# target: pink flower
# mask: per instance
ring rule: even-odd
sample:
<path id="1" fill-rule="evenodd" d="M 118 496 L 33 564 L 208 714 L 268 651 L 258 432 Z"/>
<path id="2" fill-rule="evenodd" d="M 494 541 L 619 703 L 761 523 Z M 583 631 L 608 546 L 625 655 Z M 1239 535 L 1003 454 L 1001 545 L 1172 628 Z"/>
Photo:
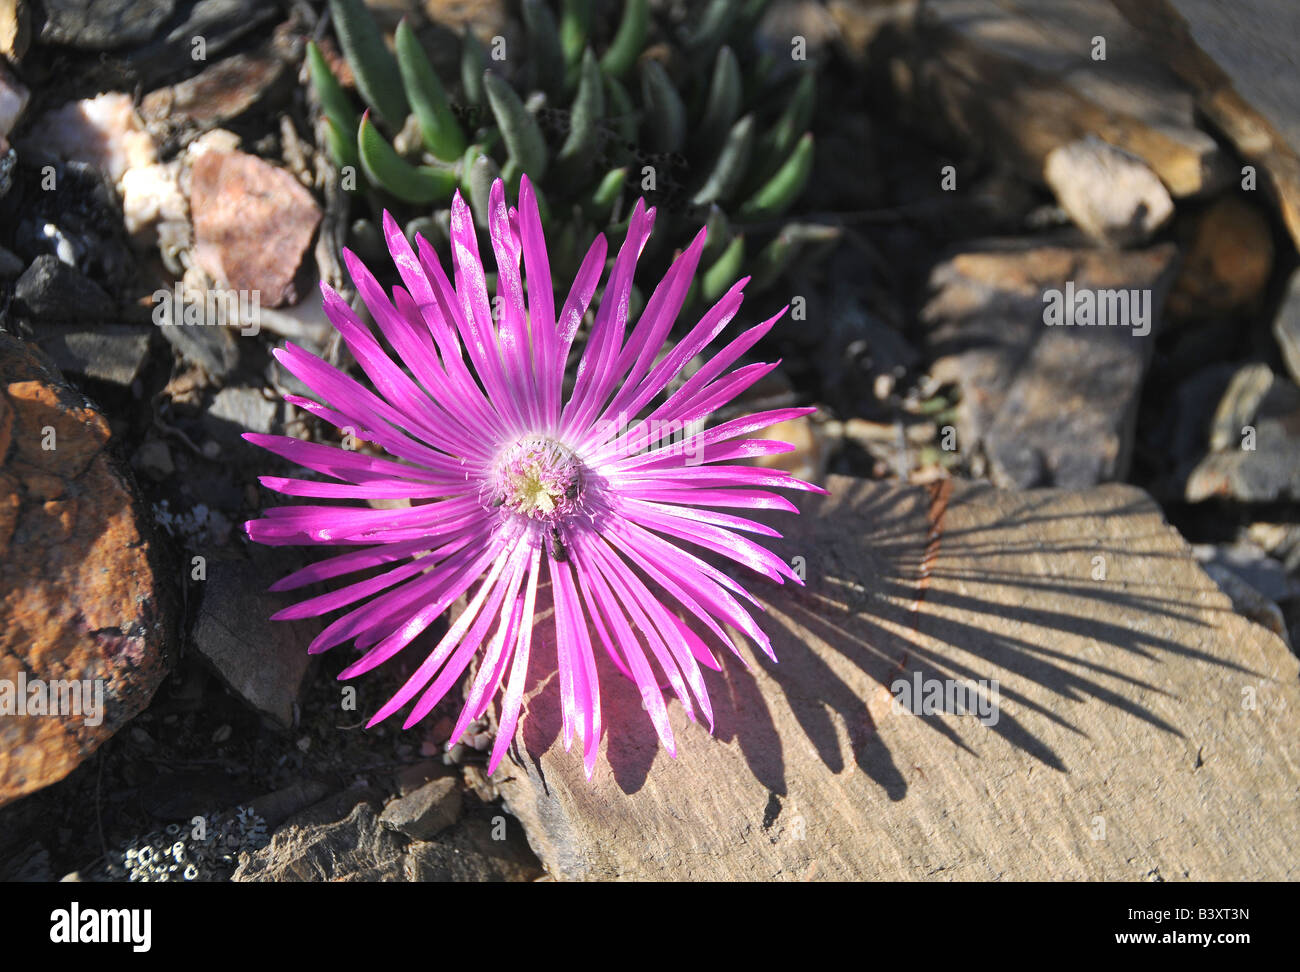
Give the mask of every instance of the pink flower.
<path id="1" fill-rule="evenodd" d="M 781 314 L 736 336 L 670 394 L 668 385 L 736 316 L 748 277 L 736 283 L 660 361 L 656 359 L 684 302 L 706 238 L 703 229 L 669 269 L 628 334 L 629 297 L 636 263 L 656 215 L 639 200 L 608 280 L 567 403 L 561 392 L 566 360 L 606 264 L 606 240 L 595 238 L 557 315 L 535 193 L 524 177 L 517 209 L 507 207 L 501 180 L 492 185 L 489 232 L 498 271 L 497 299 L 490 302 L 470 211 L 458 193 L 450 214 L 454 285 L 423 237 L 413 247 L 386 213 L 383 227 L 401 280 L 390 299 L 366 267 L 349 251 L 343 256 L 363 300 L 401 362 L 396 364 L 338 293 L 323 285 L 325 309 L 375 390 L 290 343 L 275 354 L 321 401 L 288 395 L 288 400 L 349 434 L 383 448 L 391 459 L 273 435 L 249 434 L 244 438 L 328 478 L 261 478 L 268 488 L 298 497 L 412 500 L 410 508 L 382 509 L 308 505 L 278 507 L 245 525 L 251 539 L 266 544 L 327 544 L 353 548 L 293 573 L 273 586 L 283 591 L 355 573 L 363 578 L 280 611 L 277 620 L 342 612 L 311 643 L 313 654 L 352 639 L 362 654 L 339 678 L 366 673 L 398 653 L 464 594 L 469 605 L 407 682 L 370 720 L 371 726 L 415 700 L 404 727 L 422 720 L 456 683 L 475 654 L 482 657 L 451 739 L 456 741 L 505 685 L 491 769 L 503 756 L 516 730 L 529 662 L 539 584 L 551 586 L 565 747 L 580 737 L 588 778 L 594 769 L 602 727 L 593 637 L 638 686 L 653 725 L 669 754 L 676 754 L 661 685 L 669 684 L 693 720 L 697 703 L 712 731 L 713 714 L 699 665 L 720 668 L 707 643 L 683 618 L 736 652 L 722 625 L 744 632 L 772 657 L 771 645 L 742 602 L 758 603 L 738 582 L 687 548 L 703 548 L 778 582 L 798 579 L 785 562 L 742 534 L 780 536 L 768 527 L 721 509 L 797 509 L 768 486 L 821 491 L 779 470 L 732 464 L 733 460 L 791 451 L 788 444 L 743 436 L 814 409 L 781 408 L 703 428 L 703 420 L 777 366 L 756 363 L 723 372 L 771 328 Z"/>

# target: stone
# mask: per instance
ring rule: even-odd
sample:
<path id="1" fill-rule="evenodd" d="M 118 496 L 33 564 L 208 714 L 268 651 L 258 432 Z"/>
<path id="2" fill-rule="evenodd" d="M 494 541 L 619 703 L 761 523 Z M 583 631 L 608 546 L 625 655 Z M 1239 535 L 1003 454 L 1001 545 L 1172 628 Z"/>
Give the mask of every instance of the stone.
<path id="1" fill-rule="evenodd" d="M 228 327 L 214 326 L 174 324 L 158 327 L 163 336 L 183 359 L 201 368 L 213 378 L 219 381 L 229 378 L 235 371 L 239 362 L 239 352 L 234 332 Z"/>
<path id="2" fill-rule="evenodd" d="M 1183 318 L 1198 318 L 1256 310 L 1264 297 L 1273 266 L 1274 250 L 1271 227 L 1259 208 L 1233 196 L 1224 196 L 1200 213 L 1195 221 L 1179 274 L 1169 298 L 1169 312 Z"/>
<path id="3" fill-rule="evenodd" d="M 379 825 L 374 803 L 366 798 L 351 797 L 355 802 L 342 818 L 335 816 L 340 799 L 350 797 L 345 793 L 333 800 L 326 800 L 297 815 L 276 831 L 267 847 L 242 857 L 232 880 L 239 882 L 366 881 L 399 879 L 403 847 L 401 838 Z"/>
<path id="4" fill-rule="evenodd" d="M 197 262 L 212 278 L 233 290 L 259 292 L 261 305 L 276 307 L 295 301 L 293 281 L 323 213 L 312 195 L 288 173 L 247 153 L 212 151 L 201 154 L 193 163 L 190 202 L 194 222 Z"/>
<path id="5" fill-rule="evenodd" d="M 1292 380 L 1300 384 L 1300 270 L 1295 270 L 1290 276 L 1272 325 L 1273 334 L 1281 350 L 1284 364 Z"/>
<path id="6" fill-rule="evenodd" d="M 934 362 L 930 372 L 937 382 L 958 384 L 962 393 L 956 412 L 957 441 L 964 454 L 981 445 L 987 457 L 989 474 L 998 485 L 1083 487 L 1127 475 L 1137 403 L 1177 253 L 1170 243 L 1138 251 L 1100 251 L 992 240 L 939 263 L 930 278 L 932 296 L 921 313 Z M 1072 295 L 1077 302 L 1090 295 L 1094 300 L 1093 320 L 1099 320 L 1102 308 L 1132 326 L 1048 326 L 1049 310 Z M 1138 321 L 1135 299 L 1143 302 L 1145 321 Z"/>
<path id="7" fill-rule="evenodd" d="M 170 29 L 143 46 L 133 49 L 130 55 L 131 66 L 146 90 L 153 90 L 160 82 L 193 73 L 195 69 L 195 38 L 202 37 L 205 42 L 204 53 L 209 63 L 213 63 L 242 39 L 259 30 L 269 30 L 269 24 L 284 15 L 283 9 L 259 0 L 187 0 L 169 24 Z"/>
<path id="8" fill-rule="evenodd" d="M 1141 159 L 1176 197 L 1192 196 L 1223 185 L 1228 175 L 1224 154 L 1212 137 L 1197 126 L 1193 91 L 1157 59 L 1138 33 L 1107 0 L 935 0 L 910 7 L 911 13 L 875 55 L 900 102 L 900 110 L 907 119 L 1011 163 L 1025 178 L 1042 179 L 1046 157 L 1055 149 L 1092 134 Z M 1105 61 L 1094 60 L 1096 36 L 1105 39 Z"/>
<path id="9" fill-rule="evenodd" d="M 16 63 L 20 62 L 28 49 L 31 37 L 31 16 L 30 3 L 25 0 L 0 0 L 0 54 Z"/>
<path id="10" fill-rule="evenodd" d="M 1080 229 L 1103 244 L 1123 247 L 1146 242 L 1173 214 L 1173 202 L 1161 181 L 1142 160 L 1094 136 L 1084 138 L 1053 149 L 1046 157 L 1044 176 L 1061 206 Z"/>
<path id="11" fill-rule="evenodd" d="M 152 334 L 147 326 L 103 324 L 90 328 L 79 325 L 41 324 L 34 327 L 36 342 L 62 371 L 128 387 L 136 380 L 147 358 Z"/>
<path id="12" fill-rule="evenodd" d="M 1198 108 L 1252 166 L 1251 187 L 1273 193 L 1280 203 L 1283 219 L 1293 240 L 1300 245 L 1300 75 L 1296 68 L 1294 39 L 1300 32 L 1300 7 L 1263 0 L 1245 0 L 1226 6 L 1210 0 L 1114 0 L 1115 5 L 1140 32 L 1152 51 L 1187 83 L 1196 95 Z M 1245 183 L 1249 176 L 1244 170 L 1234 174 L 1234 181 Z"/>
<path id="13" fill-rule="evenodd" d="M 239 882 L 286 881 L 355 881 L 380 882 L 431 881 L 529 881 L 542 873 L 530 854 L 518 823 L 509 820 L 502 835 L 497 824 L 469 818 L 444 831 L 436 842 L 412 841 L 380 824 L 374 794 L 366 790 L 349 790 L 332 796 L 295 815 L 276 830 L 268 846 L 243 856 L 232 880 Z"/>
<path id="14" fill-rule="evenodd" d="M 412 882 L 532 881 L 541 877 L 544 873 L 529 849 L 519 823 L 497 814 L 492 824 L 477 818 L 465 819 L 434 842 L 411 842 L 402 860 L 402 877 Z M 493 832 L 500 826 L 506 827 L 505 840 Z"/>
<path id="15" fill-rule="evenodd" d="M 1185 500 L 1194 503 L 1213 498 L 1238 500 L 1244 502 L 1272 502 L 1280 500 L 1300 500 L 1300 388 L 1285 379 L 1275 376 L 1266 393 L 1256 398 L 1257 404 L 1253 411 L 1221 404 L 1216 423 L 1226 411 L 1241 419 L 1242 425 L 1219 449 L 1204 456 L 1187 475 L 1184 490 Z M 1231 385 L 1225 402 L 1234 394 Z"/>
<path id="16" fill-rule="evenodd" d="M 29 147 L 34 158 L 53 156 L 63 160 L 87 163 L 98 169 L 113 185 L 117 185 L 127 171 L 137 166 L 153 164 L 157 161 L 157 147 L 135 110 L 131 96 L 122 92 L 105 92 L 91 98 L 69 103 L 40 117 L 22 142 L 22 147 Z"/>
<path id="17" fill-rule="evenodd" d="M 786 541 L 770 541 L 779 555 L 808 557 L 807 588 L 752 583 L 779 665 L 746 648 L 750 669 L 730 657 L 704 676 L 717 717 L 714 735 L 670 704 L 677 759 L 661 750 L 634 685 L 596 653 L 606 734 L 592 781 L 585 778 L 580 754 L 564 752 L 549 624 L 543 622 L 525 695 L 525 716 L 501 770 L 500 793 L 552 877 L 579 880 L 1284 880 L 1295 877 L 1294 808 L 1300 777 L 1300 663 L 1275 635 L 1239 616 L 1144 492 L 1125 485 L 1025 493 L 959 481 L 907 487 L 831 476 L 828 497 L 800 498 L 801 515 L 780 517 Z M 903 704 L 920 678 L 923 692 L 946 679 L 969 680 L 995 705 L 968 715 L 945 697 L 932 707 Z"/>
<path id="18" fill-rule="evenodd" d="M 206 579 L 201 582 L 203 597 L 191 638 L 200 657 L 238 698 L 255 710 L 286 729 L 294 723 L 294 708 L 310 659 L 306 649 L 314 633 L 315 622 L 270 620 L 272 615 L 285 606 L 283 598 L 267 590 L 284 571 L 265 562 L 226 554 L 211 554 L 206 558 Z"/>
<path id="19" fill-rule="evenodd" d="M 386 805 L 380 817 L 381 825 L 401 833 L 414 840 L 427 840 L 453 824 L 459 818 L 462 806 L 462 793 L 460 780 L 454 777 L 443 777 L 430 781 L 407 795 L 397 797 Z"/>
<path id="20" fill-rule="evenodd" d="M 1286 619 L 1277 603 L 1270 599 L 1235 572 L 1217 563 L 1209 562 L 1202 565 L 1206 573 L 1231 600 L 1234 609 L 1237 613 L 1277 635 L 1288 647 L 1292 647 Z"/>
<path id="21" fill-rule="evenodd" d="M 254 52 L 235 54 L 213 63 L 198 74 L 172 85 L 151 91 L 142 101 L 140 112 L 146 124 L 160 124 L 170 129 L 191 126 L 201 131 L 220 126 L 238 117 L 262 100 L 263 96 L 285 76 L 285 60 L 269 42 Z"/>
<path id="22" fill-rule="evenodd" d="M 208 421 L 204 424 L 212 430 L 215 437 L 230 445 L 238 443 L 242 434 L 247 431 L 268 433 L 272 431 L 281 407 L 278 402 L 267 399 L 258 388 L 226 386 L 216 394 L 207 412 Z"/>
<path id="23" fill-rule="evenodd" d="M 111 297 L 96 283 L 52 254 L 44 254 L 37 257 L 16 282 L 14 292 L 15 304 L 20 311 L 45 320 L 68 321 L 102 318 L 113 313 L 114 303 Z"/>
<path id="24" fill-rule="evenodd" d="M 0 139 L 8 136 L 13 129 L 29 100 L 30 92 L 0 60 Z"/>
<path id="25" fill-rule="evenodd" d="M 134 236 L 154 227 L 160 222 L 180 223 L 189 219 L 188 201 L 180 187 L 180 166 L 173 164 L 152 163 L 126 170 L 121 181 L 123 219 L 127 232 Z"/>
<path id="26" fill-rule="evenodd" d="M 95 714 L 89 704 L 56 717 L 27 714 L 0 718 L 0 805 L 60 780 L 146 707 L 169 668 L 174 636 L 174 592 L 162 573 L 161 555 L 148 524 L 139 515 L 134 490 L 108 451 L 109 423 L 64 382 L 47 359 L 17 339 L 0 332 L 0 685 L 16 686 L 19 680 L 88 680 L 102 689 L 102 707 Z"/>
<path id="27" fill-rule="evenodd" d="M 174 0 L 43 0 L 46 17 L 39 39 L 46 44 L 60 44 L 91 51 L 103 51 L 142 43 L 149 40 L 172 14 L 175 6 Z"/>
<path id="28" fill-rule="evenodd" d="M 1210 420 L 1208 440 L 1210 451 L 1217 452 L 1222 451 L 1240 442 L 1243 434 L 1243 427 L 1252 421 L 1274 385 L 1274 375 L 1267 365 L 1259 363 L 1242 366 L 1234 372 Z"/>

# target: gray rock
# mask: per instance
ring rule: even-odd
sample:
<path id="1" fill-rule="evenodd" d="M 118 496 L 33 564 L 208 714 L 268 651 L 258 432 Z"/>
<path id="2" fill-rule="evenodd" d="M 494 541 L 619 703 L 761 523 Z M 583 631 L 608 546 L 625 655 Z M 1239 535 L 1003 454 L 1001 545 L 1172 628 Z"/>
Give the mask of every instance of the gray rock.
<path id="1" fill-rule="evenodd" d="M 1271 386 L 1253 414 L 1242 420 L 1248 432 L 1238 434 L 1225 448 L 1207 454 L 1187 476 L 1183 495 L 1189 503 L 1215 498 L 1232 499 L 1245 502 L 1269 502 L 1286 499 L 1300 500 L 1300 389 L 1290 382 L 1275 376 Z"/>
<path id="2" fill-rule="evenodd" d="M 189 326 L 181 324 L 169 324 L 158 327 L 163 336 L 186 361 L 202 368 L 212 377 L 219 380 L 229 377 L 238 365 L 239 355 L 234 333 L 226 327 L 214 326 Z"/>
<path id="3" fill-rule="evenodd" d="M 1283 298 L 1273 322 L 1273 333 L 1280 347 L 1286 368 L 1293 381 L 1300 383 L 1300 270 L 1296 270 L 1289 278 Z"/>
<path id="4" fill-rule="evenodd" d="M 1225 450 L 1241 441 L 1243 427 L 1252 421 L 1274 384 L 1274 377 L 1268 366 L 1260 363 L 1244 365 L 1234 373 L 1211 419 L 1208 438 L 1210 450 L 1216 452 Z"/>
<path id="5" fill-rule="evenodd" d="M 39 38 L 45 44 L 62 44 L 85 50 L 108 50 L 144 42 L 150 39 L 173 13 L 175 5 L 174 0 L 44 0 L 46 19 Z"/>
<path id="6" fill-rule="evenodd" d="M 477 819 L 467 819 L 442 835 L 436 842 L 412 842 L 402 860 L 403 879 L 413 882 L 472 881 L 532 881 L 544 875 L 540 864 L 528 848 L 521 824 L 502 813 L 490 822 Z"/>
<path id="7" fill-rule="evenodd" d="M 351 799 L 356 801 L 346 816 L 339 818 L 332 816 L 337 799 L 311 808 L 276 831 L 267 847 L 242 857 L 232 880 L 261 882 L 350 881 L 400 880 L 404 841 L 392 832 L 380 826 L 374 803 L 353 793 Z"/>
<path id="8" fill-rule="evenodd" d="M 17 277 L 24 270 L 24 263 L 20 258 L 8 250 L 0 246 L 0 280 L 8 280 Z"/>
<path id="9" fill-rule="evenodd" d="M 1147 241 L 1173 214 L 1173 203 L 1168 191 L 1158 177 L 1141 159 L 1090 134 L 1084 138 L 1053 149 L 1046 158 L 1044 175 L 1062 207 L 1080 229 L 1103 244 L 1124 247 Z"/>
<path id="10" fill-rule="evenodd" d="M 450 776 L 432 780 L 407 795 L 398 797 L 386 806 L 380 818 L 381 824 L 389 829 L 398 831 L 415 840 L 427 840 L 456 822 L 462 809 L 462 792 L 459 778 Z"/>
<path id="11" fill-rule="evenodd" d="M 1249 541 L 1241 541 L 1231 544 L 1193 544 L 1193 552 L 1197 559 L 1208 572 L 1210 566 L 1233 573 L 1270 601 L 1277 602 L 1300 596 L 1300 581 L 1289 577 L 1283 563 L 1270 557 L 1264 549 Z"/>
<path id="12" fill-rule="evenodd" d="M 19 278 L 15 286 L 15 302 L 19 310 L 41 319 L 59 321 L 83 321 L 101 319 L 113 312 L 113 301 L 101 287 L 74 268 L 62 262 L 55 255 L 45 254 L 38 257 Z"/>
<path id="13" fill-rule="evenodd" d="M 208 409 L 208 416 L 226 424 L 224 428 L 207 423 L 214 428 L 214 434 L 229 441 L 235 440 L 245 431 L 264 433 L 271 432 L 280 410 L 280 404 L 264 397 L 260 388 L 228 386 L 218 392 Z"/>
<path id="14" fill-rule="evenodd" d="M 284 598 L 266 590 L 282 573 L 264 564 L 230 556 L 208 556 L 202 602 L 194 628 L 193 643 L 202 658 L 234 694 L 256 710 L 286 728 L 293 723 L 293 710 L 310 658 L 307 652 L 311 626 L 301 622 L 272 621 L 269 616 L 287 605 Z"/>
<path id="15" fill-rule="evenodd" d="M 34 326 L 36 341 L 62 371 L 129 387 L 138 375 L 148 355 L 151 333 L 148 327 L 129 325 L 100 325 L 90 328 L 79 325 L 45 324 Z"/>
<path id="16" fill-rule="evenodd" d="M 169 448 L 165 442 L 160 439 L 148 439 L 137 450 L 133 458 L 134 467 L 154 481 L 163 481 L 175 473 L 175 466 Z"/>
<path id="17" fill-rule="evenodd" d="M 991 478 L 999 485 L 1026 488 L 1048 484 L 1076 488 L 1125 477 L 1129 464 L 1135 413 L 1176 256 L 1172 244 L 1126 252 L 1039 246 L 1020 241 L 990 241 L 941 263 L 930 276 L 933 296 L 921 314 L 935 361 L 931 373 L 937 381 L 957 383 L 962 392 L 957 411 L 957 437 L 964 453 L 982 444 Z M 1151 332 L 1143 335 L 1130 306 L 1126 326 L 1051 325 L 1046 315 L 1055 294 L 1062 304 L 1072 292 L 1077 302 L 1090 295 L 1096 307 L 1111 306 L 1110 295 L 1138 295 L 1144 305 Z"/>

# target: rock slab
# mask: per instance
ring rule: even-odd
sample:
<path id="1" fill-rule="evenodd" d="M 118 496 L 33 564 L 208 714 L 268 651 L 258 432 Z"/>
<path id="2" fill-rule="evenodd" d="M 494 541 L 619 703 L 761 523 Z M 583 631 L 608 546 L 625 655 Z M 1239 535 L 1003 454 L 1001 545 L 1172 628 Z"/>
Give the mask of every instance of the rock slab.
<path id="1" fill-rule="evenodd" d="M 718 722 L 714 737 L 671 707 L 679 754 L 674 761 L 659 747 L 632 683 L 607 667 L 600 673 L 607 734 L 593 781 L 585 780 L 580 756 L 563 752 L 552 646 L 544 641 L 500 790 L 550 874 L 565 879 L 723 880 L 910 879 L 989 880 L 1293 880 L 1300 875 L 1300 691 L 1297 660 L 1274 634 L 1239 616 L 1144 492 L 1119 484 L 1080 491 L 1003 492 L 977 485 L 898 486 L 832 476 L 829 498 L 801 502 L 802 516 L 782 518 L 784 554 L 806 558 L 807 588 L 758 588 L 779 665 L 754 659 L 751 671 L 727 657 L 721 673 L 705 673 Z M 944 702 L 920 715 L 895 710 L 892 686 L 917 680 L 998 681 L 997 720 L 980 719 Z"/>
<path id="2" fill-rule="evenodd" d="M 168 582 L 159 577 L 150 529 L 138 514 L 131 484 L 108 454 L 109 423 L 64 382 L 47 360 L 15 338 L 0 332 L 0 713 L 6 689 L 15 692 L 21 678 L 31 691 L 33 680 L 74 680 L 91 688 L 78 715 L 68 694 L 62 715 L 6 713 L 0 715 L 0 805 L 59 780 L 147 705 L 167 671 L 173 623 Z M 104 705 L 98 715 L 88 710 L 98 684 Z"/>

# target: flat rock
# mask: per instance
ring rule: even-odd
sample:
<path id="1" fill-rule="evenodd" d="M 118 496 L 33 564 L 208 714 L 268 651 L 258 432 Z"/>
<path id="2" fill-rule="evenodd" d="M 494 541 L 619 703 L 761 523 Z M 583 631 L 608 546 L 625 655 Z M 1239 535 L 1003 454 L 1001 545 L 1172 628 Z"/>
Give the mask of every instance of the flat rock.
<path id="1" fill-rule="evenodd" d="M 86 50 L 102 51 L 142 43 L 150 39 L 172 14 L 175 6 L 174 0 L 43 0 L 45 22 L 40 35 L 41 41 L 48 44 L 62 44 Z"/>
<path id="2" fill-rule="evenodd" d="M 113 301 L 98 284 L 51 254 L 45 254 L 37 257 L 15 283 L 14 298 L 18 310 L 41 319 L 56 321 L 70 321 L 103 318 L 114 311 Z"/>
<path id="3" fill-rule="evenodd" d="M 1114 0 L 1115 5 L 1141 32 L 1149 47 L 1195 91 L 1198 107 L 1243 156 L 1264 169 L 1268 184 L 1279 199 L 1285 222 L 1295 243 L 1300 244 L 1300 73 L 1294 38 L 1300 35 L 1300 6 L 1268 0 L 1243 0 L 1227 5 L 1210 0 Z M 1264 189 L 1266 180 L 1259 178 L 1256 185 Z"/>
<path id="4" fill-rule="evenodd" d="M 1173 214 L 1173 202 L 1159 178 L 1141 159 L 1094 136 L 1089 136 L 1051 150 L 1046 159 L 1044 176 L 1062 207 L 1080 229 L 1101 243 L 1122 247 L 1146 242 Z"/>
<path id="5" fill-rule="evenodd" d="M 284 606 L 281 599 L 267 590 L 280 574 L 266 562 L 221 554 L 207 558 L 202 602 L 192 635 L 194 647 L 227 687 L 248 705 L 286 728 L 293 723 L 293 708 L 310 661 L 306 648 L 313 633 L 309 622 L 271 621 L 270 616 Z"/>
<path id="6" fill-rule="evenodd" d="M 381 824 L 389 829 L 398 831 L 415 840 L 427 840 L 456 822 L 462 807 L 462 789 L 460 779 L 453 777 L 444 777 L 432 780 L 410 793 L 396 798 L 386 805 L 380 818 Z"/>
<path id="7" fill-rule="evenodd" d="M 932 297 L 921 313 L 934 361 L 931 372 L 938 381 L 958 383 L 962 396 L 957 412 L 957 439 L 963 452 L 981 445 L 988 458 L 989 474 L 998 485 L 1081 487 L 1125 477 L 1131 452 L 1132 424 L 1176 254 L 1171 244 L 1125 253 L 1043 245 L 1025 250 L 1023 242 L 991 242 L 983 249 L 959 253 L 937 266 L 931 276 Z M 1062 303 L 1073 292 L 1076 302 L 1091 293 L 1099 310 L 1106 295 L 1122 291 L 1129 297 L 1128 326 L 1049 326 L 1047 314 L 1054 291 Z M 1134 294 L 1141 296 L 1150 333 L 1141 335 Z"/>
<path id="8" fill-rule="evenodd" d="M 193 214 L 197 262 L 214 280 L 235 291 L 260 292 L 260 304 L 274 308 L 294 300 L 293 280 L 323 214 L 311 194 L 286 171 L 239 151 L 208 151 L 197 157 L 192 168 L 190 206 Z"/>
<path id="9" fill-rule="evenodd" d="M 74 374 L 129 387 L 138 375 L 148 355 L 151 336 L 151 328 L 131 325 L 102 324 L 95 326 L 43 324 L 34 328 L 37 343 L 63 372 Z"/>
<path id="10" fill-rule="evenodd" d="M 1186 480 L 1184 494 L 1188 502 L 1200 502 L 1212 498 L 1231 499 L 1247 502 L 1271 502 L 1281 500 L 1300 500 L 1300 387 L 1275 375 L 1264 393 L 1240 390 L 1244 383 L 1240 372 L 1227 392 L 1214 421 L 1225 431 L 1210 444 L 1215 447 L 1197 463 Z M 1225 414 L 1241 424 L 1234 435 L 1224 418 Z"/>
<path id="11" fill-rule="evenodd" d="M 139 516 L 131 483 L 108 453 L 108 421 L 65 384 L 49 361 L 13 337 L 0 333 L 0 684 L 15 692 L 19 680 L 77 680 L 90 690 L 80 708 L 66 704 L 59 715 L 15 714 L 0 718 L 0 805 L 61 779 L 147 705 L 168 670 L 173 621 L 171 590 L 159 575 L 158 553 L 146 520 Z M 102 689 L 102 708 L 92 712 L 96 686 Z"/>
<path id="12" fill-rule="evenodd" d="M 208 130 L 240 116 L 255 104 L 285 75 L 286 61 L 269 42 L 252 52 L 236 54 L 213 63 L 198 74 L 175 84 L 152 91 L 141 100 L 141 114 L 146 122 L 171 127 L 192 126 L 200 130 Z"/>
<path id="13" fill-rule="evenodd" d="M 657 880 L 1284 880 L 1298 877 L 1296 804 L 1300 796 L 1300 664 L 1275 635 L 1239 616 L 1144 492 L 1118 484 L 1077 491 L 1004 492 L 976 484 L 900 486 L 832 476 L 829 497 L 800 501 L 802 516 L 782 516 L 779 553 L 806 557 L 807 588 L 757 586 L 779 665 L 754 657 L 751 670 L 726 657 L 721 673 L 704 673 L 718 722 L 713 736 L 670 705 L 679 754 L 674 761 L 659 746 L 634 685 L 598 660 L 606 735 L 594 778 L 585 780 L 580 754 L 563 752 L 553 650 L 545 624 L 525 702 L 525 714 L 498 786 L 548 871 L 557 878 Z M 968 679 L 998 701 L 982 718 L 951 705 L 896 707 L 895 692 L 919 679 L 923 688 Z"/>
<path id="14" fill-rule="evenodd" d="M 1300 383 L 1300 269 L 1292 273 L 1288 280 L 1283 297 L 1273 322 L 1272 329 L 1282 353 L 1283 360 L 1288 373 L 1293 381 Z"/>
<path id="15" fill-rule="evenodd" d="M 326 799 L 297 815 L 276 830 L 268 846 L 243 857 L 233 881 L 355 881 L 378 882 L 451 881 L 529 881 L 542 874 L 524 842 L 520 826 L 501 815 L 493 820 L 465 819 L 440 835 L 437 841 L 411 841 L 381 824 L 374 795 L 366 791 L 349 790 Z"/>
<path id="16" fill-rule="evenodd" d="M 275 832 L 268 846 L 243 858 L 232 880 L 257 882 L 354 881 L 394 880 L 393 874 L 400 873 L 403 840 L 380 825 L 374 803 L 362 797 L 340 820 L 327 811 L 338 801 L 329 801 L 296 817 Z"/>
<path id="17" fill-rule="evenodd" d="M 919 5 L 888 65 L 894 86 L 914 120 L 1009 159 L 1026 178 L 1041 179 L 1049 152 L 1091 134 L 1143 160 L 1175 197 L 1193 195 L 1222 184 L 1227 175 L 1223 153 L 1212 138 L 1196 126 L 1194 92 L 1154 56 L 1142 37 L 1107 0 L 935 0 Z M 1105 37 L 1105 60 L 1094 60 L 1093 37 Z"/>

